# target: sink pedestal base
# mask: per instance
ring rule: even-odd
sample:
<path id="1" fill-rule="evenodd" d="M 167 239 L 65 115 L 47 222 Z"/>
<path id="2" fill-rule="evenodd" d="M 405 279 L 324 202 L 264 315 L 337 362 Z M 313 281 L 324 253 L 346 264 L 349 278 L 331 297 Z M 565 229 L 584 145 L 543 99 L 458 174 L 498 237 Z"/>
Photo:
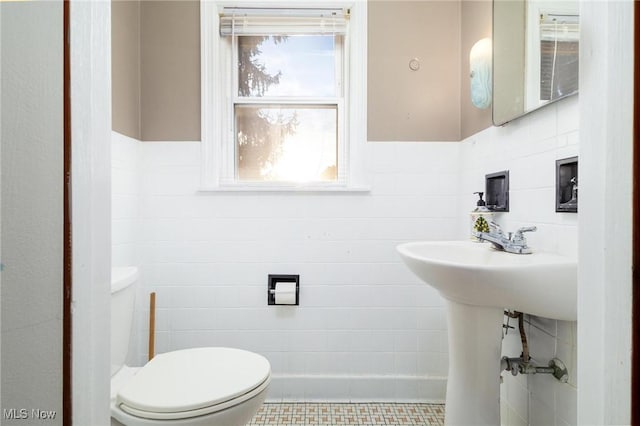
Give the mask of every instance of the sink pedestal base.
<path id="1" fill-rule="evenodd" d="M 449 365 L 446 399 L 445 425 L 500 425 L 499 395 L 500 391 L 500 363 L 502 338 L 503 308 L 472 306 L 447 300 Z"/>

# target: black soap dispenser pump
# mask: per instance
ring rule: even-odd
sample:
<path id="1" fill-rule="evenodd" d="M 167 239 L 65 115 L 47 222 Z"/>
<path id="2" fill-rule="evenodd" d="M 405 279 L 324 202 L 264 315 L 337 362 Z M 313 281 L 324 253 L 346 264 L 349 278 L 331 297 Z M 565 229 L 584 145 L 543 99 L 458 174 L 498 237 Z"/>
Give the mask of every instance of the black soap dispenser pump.
<path id="1" fill-rule="evenodd" d="M 470 237 L 472 241 L 480 242 L 475 233 L 482 232 L 489 232 L 489 224 L 493 219 L 493 212 L 486 207 L 486 202 L 483 200 L 484 192 L 473 192 L 479 196 L 476 207 L 470 214 Z"/>

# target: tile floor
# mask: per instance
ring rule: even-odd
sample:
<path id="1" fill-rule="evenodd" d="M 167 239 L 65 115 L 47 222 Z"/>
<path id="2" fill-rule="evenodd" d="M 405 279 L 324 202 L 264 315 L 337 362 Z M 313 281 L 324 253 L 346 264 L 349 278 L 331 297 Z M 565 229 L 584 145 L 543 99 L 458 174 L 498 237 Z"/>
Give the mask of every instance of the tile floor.
<path id="1" fill-rule="evenodd" d="M 436 404 L 390 403 L 265 403 L 251 421 L 249 426 L 291 426 L 314 425 L 323 426 L 340 425 L 444 425 L 444 405 Z"/>

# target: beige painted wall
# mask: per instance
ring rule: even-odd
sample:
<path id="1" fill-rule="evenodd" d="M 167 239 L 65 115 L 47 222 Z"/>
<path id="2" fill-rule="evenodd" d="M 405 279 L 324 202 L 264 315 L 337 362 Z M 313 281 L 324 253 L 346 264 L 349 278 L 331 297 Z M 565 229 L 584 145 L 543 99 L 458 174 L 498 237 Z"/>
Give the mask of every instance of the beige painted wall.
<path id="1" fill-rule="evenodd" d="M 112 124 L 113 130 L 136 139 L 141 139 L 140 114 L 140 1 L 112 1 L 112 16 Z"/>
<path id="2" fill-rule="evenodd" d="M 200 140 L 200 47 L 199 2 L 191 0 L 177 1 L 129 0 L 112 1 L 112 100 L 113 130 L 142 141 L 183 140 L 191 141 Z"/>
<path id="3" fill-rule="evenodd" d="M 141 139 L 147 141 L 196 141 L 200 139 L 200 1 L 186 0 L 182 1 L 141 1 L 141 36 L 140 40 L 141 52 Z"/>
<path id="4" fill-rule="evenodd" d="M 369 1 L 368 36 L 368 141 L 460 141 L 460 5 L 459 1 Z M 420 70 L 410 71 L 409 62 L 413 57 L 420 60 Z"/>
<path id="5" fill-rule="evenodd" d="M 470 96 L 469 53 L 474 44 L 480 39 L 492 36 L 492 0 L 463 0 L 461 4 L 461 94 L 460 104 L 461 118 L 461 139 L 464 139 L 492 125 L 492 107 L 485 109 L 478 109 L 472 105 Z"/>
<path id="6" fill-rule="evenodd" d="M 453 0 L 433 1 L 387 1 L 369 0 L 368 67 L 368 139 L 372 141 L 459 141 L 462 137 L 461 128 L 463 119 L 468 118 L 473 121 L 465 130 L 479 128 L 484 121 L 461 105 L 461 94 L 466 93 L 468 103 L 468 93 L 461 90 L 461 58 L 468 53 L 461 54 L 461 2 Z M 139 4 L 134 1 L 114 1 L 114 88 L 113 92 L 114 130 L 144 141 L 181 140 L 200 140 L 200 83 L 199 2 L 194 0 L 172 1 L 142 0 Z M 417 72 L 409 70 L 409 60 L 419 58 L 421 66 Z M 481 25 L 476 23 L 469 35 L 481 32 Z M 139 86 L 138 111 L 135 104 L 136 82 Z M 131 46 L 137 33 L 140 39 L 137 49 Z M 139 28 L 134 20 L 139 12 Z M 137 52 L 140 61 L 134 60 Z"/>

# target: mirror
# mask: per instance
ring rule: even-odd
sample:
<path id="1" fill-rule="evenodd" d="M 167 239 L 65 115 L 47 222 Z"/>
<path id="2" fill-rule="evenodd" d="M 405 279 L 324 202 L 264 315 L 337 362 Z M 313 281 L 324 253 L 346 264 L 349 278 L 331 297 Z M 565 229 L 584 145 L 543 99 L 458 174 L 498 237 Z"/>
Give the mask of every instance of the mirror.
<path id="1" fill-rule="evenodd" d="M 498 126 L 558 100 L 578 93 L 579 35 L 579 0 L 493 0 L 493 123 Z"/>

